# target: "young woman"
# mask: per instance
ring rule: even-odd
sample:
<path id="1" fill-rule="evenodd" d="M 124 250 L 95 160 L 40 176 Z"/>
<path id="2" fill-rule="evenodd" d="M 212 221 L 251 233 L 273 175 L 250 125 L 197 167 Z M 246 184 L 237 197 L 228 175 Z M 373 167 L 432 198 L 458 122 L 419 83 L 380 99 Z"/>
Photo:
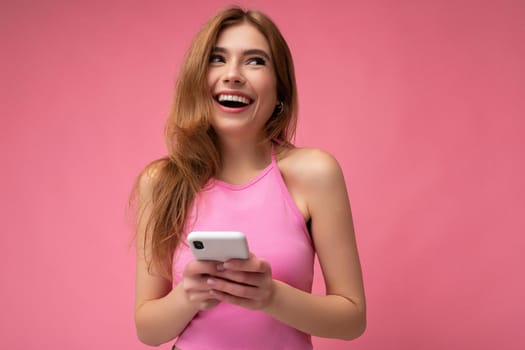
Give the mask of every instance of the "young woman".
<path id="1" fill-rule="evenodd" d="M 293 63 L 288 46 L 272 21 L 261 12 L 230 8 L 219 13 L 206 24 L 193 41 L 178 79 L 173 107 L 165 128 L 169 155 L 149 165 L 142 173 L 137 184 L 139 207 L 137 231 L 137 266 L 135 319 L 139 340 L 150 345 L 157 345 L 177 339 L 175 348 L 184 350 L 207 349 L 312 349 L 311 335 L 349 340 L 361 335 L 365 328 L 365 300 L 360 265 L 345 182 L 337 160 L 321 150 L 294 147 L 291 142 L 295 129 L 297 97 Z M 195 260 L 186 242 L 186 235 L 193 230 L 241 231 L 246 234 L 251 254 L 247 260 L 234 259 L 223 263 Z M 326 295 L 311 295 L 314 255 L 318 256 L 326 286 Z"/>

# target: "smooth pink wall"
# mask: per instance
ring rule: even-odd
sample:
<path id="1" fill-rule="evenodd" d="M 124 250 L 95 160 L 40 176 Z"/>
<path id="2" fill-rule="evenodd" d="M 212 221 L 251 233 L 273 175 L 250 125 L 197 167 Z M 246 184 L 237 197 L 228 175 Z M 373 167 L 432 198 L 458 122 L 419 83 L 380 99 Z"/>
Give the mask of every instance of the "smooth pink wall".
<path id="1" fill-rule="evenodd" d="M 368 297 L 369 322 L 366 334 L 354 342 L 314 339 L 318 349 L 524 349 L 523 323 L 525 286 L 523 277 L 525 238 L 525 163 L 525 70 L 525 7 L 523 1 L 253 1 L 239 2 L 266 11 L 278 22 L 295 56 L 301 107 L 297 144 L 323 148 L 336 155 L 345 171 L 353 208 Z M 1 83 L 1 232 L 0 349 L 146 349 L 135 338 L 133 319 L 134 257 L 129 245 L 131 233 L 126 216 L 126 200 L 137 172 L 149 161 L 164 154 L 162 127 L 170 102 L 174 77 L 190 40 L 205 19 L 229 2 L 125 1 L 1 1 L 0 5 Z M 323 290 L 318 278 L 315 290 Z"/>

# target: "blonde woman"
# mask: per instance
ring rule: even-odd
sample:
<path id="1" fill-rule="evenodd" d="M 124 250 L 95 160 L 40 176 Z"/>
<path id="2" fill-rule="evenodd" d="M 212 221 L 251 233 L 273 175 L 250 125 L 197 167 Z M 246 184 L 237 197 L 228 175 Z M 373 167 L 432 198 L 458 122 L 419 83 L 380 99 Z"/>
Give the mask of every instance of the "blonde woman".
<path id="1" fill-rule="evenodd" d="M 150 345 L 158 345 L 175 340 L 174 349 L 188 350 L 207 349 L 312 349 L 311 335 L 349 340 L 361 336 L 366 326 L 365 297 L 349 202 L 342 172 L 336 160 L 321 150 L 294 147 L 292 143 L 297 117 L 297 92 L 292 58 L 288 46 L 274 23 L 265 14 L 233 7 L 220 12 L 205 25 L 195 38 L 188 52 L 177 82 L 173 106 L 166 125 L 168 156 L 152 163 L 142 172 L 136 187 L 138 202 L 136 299 L 135 320 L 139 340 Z M 242 231 L 247 235 L 251 256 L 245 260 L 235 259 L 224 262 L 196 261 L 186 243 L 186 235 L 193 230 Z M 314 254 L 319 258 L 326 287 L 326 295 L 312 295 Z"/>

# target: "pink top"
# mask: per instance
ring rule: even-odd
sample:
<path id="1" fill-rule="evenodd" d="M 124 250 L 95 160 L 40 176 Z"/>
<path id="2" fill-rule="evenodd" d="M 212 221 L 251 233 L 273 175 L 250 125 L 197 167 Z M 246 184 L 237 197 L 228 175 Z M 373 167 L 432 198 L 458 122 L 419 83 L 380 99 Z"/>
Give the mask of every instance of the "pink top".
<path id="1" fill-rule="evenodd" d="M 245 233 L 251 251 L 258 257 L 271 263 L 273 278 L 307 292 L 311 291 L 313 275 L 314 249 L 303 217 L 292 198 L 282 178 L 272 149 L 272 161 L 259 175 L 242 185 L 234 185 L 213 179 L 199 195 L 188 219 L 187 233 L 195 230 L 240 231 Z M 177 347 L 183 350 L 228 349 L 291 349 L 295 350 L 312 349 L 311 337 L 274 319 L 261 311 L 253 311 L 223 302 L 210 310 L 199 312 L 188 325 L 176 342 Z M 187 244 L 181 244 L 175 254 L 173 270 L 175 284 L 181 280 L 182 272 L 187 262 L 193 259 Z"/>

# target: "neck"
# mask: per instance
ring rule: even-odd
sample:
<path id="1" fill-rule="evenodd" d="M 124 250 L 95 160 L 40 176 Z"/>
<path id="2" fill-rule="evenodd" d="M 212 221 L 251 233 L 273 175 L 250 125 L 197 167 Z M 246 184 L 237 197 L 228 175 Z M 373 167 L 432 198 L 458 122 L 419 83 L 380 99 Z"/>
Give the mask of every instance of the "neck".
<path id="1" fill-rule="evenodd" d="M 227 140 L 221 139 L 219 144 L 222 160 L 222 167 L 218 177 L 221 180 L 234 184 L 241 184 L 255 176 L 271 162 L 271 142 L 260 142 L 233 140 Z"/>

